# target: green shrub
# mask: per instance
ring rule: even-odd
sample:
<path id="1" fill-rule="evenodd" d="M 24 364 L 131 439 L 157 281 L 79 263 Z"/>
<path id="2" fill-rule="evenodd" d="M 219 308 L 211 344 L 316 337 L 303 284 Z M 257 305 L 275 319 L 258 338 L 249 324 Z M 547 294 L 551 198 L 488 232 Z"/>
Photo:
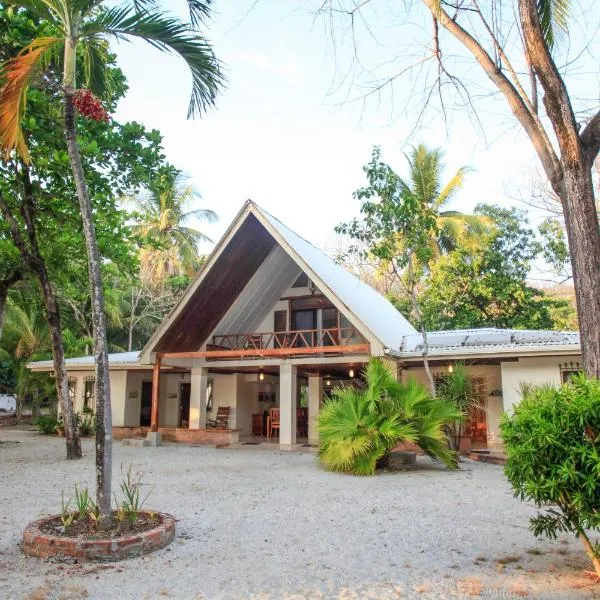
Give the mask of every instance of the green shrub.
<path id="1" fill-rule="evenodd" d="M 600 576 L 600 544 L 590 541 L 589 532 L 600 527 L 600 381 L 587 379 L 583 376 L 575 376 L 569 383 L 557 388 L 542 387 L 529 390 L 520 404 L 516 406 L 513 416 L 505 415 L 501 426 L 507 457 L 505 472 L 514 490 L 515 496 L 522 500 L 534 502 L 538 508 L 546 508 L 531 519 L 530 525 L 534 535 L 556 538 L 558 532 L 570 532 L 582 540 L 585 549 L 593 563 L 597 575 Z"/>
<path id="2" fill-rule="evenodd" d="M 60 423 L 56 418 L 50 415 L 44 415 L 36 417 L 33 421 L 33 424 L 38 430 L 41 434 L 46 435 L 54 435 L 56 432 L 56 430 Z"/>
<path id="3" fill-rule="evenodd" d="M 80 435 L 83 437 L 87 437 L 95 435 L 97 423 L 95 414 L 90 412 L 85 411 L 81 413 L 77 413 L 76 418 L 79 428 Z"/>
<path id="4" fill-rule="evenodd" d="M 318 423 L 320 440 L 319 457 L 321 464 L 329 470 L 348 472 L 358 475 L 369 475 L 374 473 L 377 467 L 384 464 L 391 450 L 401 442 L 412 442 L 419 446 L 433 459 L 442 461 L 450 468 L 456 468 L 456 454 L 449 448 L 444 432 L 449 423 L 461 416 L 450 403 L 431 398 L 425 388 L 414 381 L 405 384 L 398 382 L 379 359 L 372 358 L 364 372 L 366 386 L 362 389 L 352 387 L 335 389 L 331 399 L 326 401 L 318 417 Z"/>

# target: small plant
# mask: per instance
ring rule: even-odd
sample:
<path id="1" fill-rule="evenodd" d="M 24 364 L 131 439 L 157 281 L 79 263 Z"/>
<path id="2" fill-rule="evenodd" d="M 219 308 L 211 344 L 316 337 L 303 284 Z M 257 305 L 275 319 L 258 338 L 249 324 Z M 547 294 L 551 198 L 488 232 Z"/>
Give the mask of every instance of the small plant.
<path id="1" fill-rule="evenodd" d="M 120 504 L 117 513 L 117 519 L 120 510 L 123 512 L 130 525 L 134 525 L 138 518 L 143 505 L 147 499 L 150 492 L 143 498 L 141 492 L 143 474 L 139 472 L 132 474 L 132 467 L 129 465 L 125 478 L 120 484 L 120 488 L 123 495 L 123 499 Z"/>
<path id="2" fill-rule="evenodd" d="M 95 435 L 97 423 L 95 414 L 91 412 L 87 411 L 82 412 L 77 414 L 77 423 L 78 421 L 80 435 L 83 437 L 87 437 Z"/>
<path id="3" fill-rule="evenodd" d="M 507 455 L 506 474 L 518 499 L 534 502 L 538 507 L 547 509 L 531 518 L 530 525 L 534 535 L 555 538 L 559 532 L 569 532 L 581 539 L 584 547 L 593 564 L 596 575 L 600 578 L 600 543 L 590 540 L 589 531 L 600 529 L 600 381 L 579 375 L 557 388 L 543 387 L 532 389 L 516 407 L 512 416 L 505 415 L 501 427 Z"/>
<path id="4" fill-rule="evenodd" d="M 51 415 L 42 415 L 37 417 L 33 420 L 33 424 L 38 430 L 41 434 L 46 435 L 54 435 L 58 426 L 59 426 L 59 421 Z"/>
<path id="5" fill-rule="evenodd" d="M 90 498 L 89 497 L 87 511 L 87 516 L 97 532 L 100 520 L 100 511 L 97 503 Z"/>
<path id="6" fill-rule="evenodd" d="M 70 502 L 69 498 L 65 503 L 64 492 L 61 492 L 61 522 L 65 531 L 71 526 L 76 517 L 76 513 L 70 510 Z"/>
<path id="7" fill-rule="evenodd" d="M 77 510 L 77 519 L 80 520 L 84 519 L 87 516 L 90 504 L 91 498 L 90 500 L 89 492 L 87 488 L 79 489 L 77 485 L 75 487 L 75 506 Z"/>

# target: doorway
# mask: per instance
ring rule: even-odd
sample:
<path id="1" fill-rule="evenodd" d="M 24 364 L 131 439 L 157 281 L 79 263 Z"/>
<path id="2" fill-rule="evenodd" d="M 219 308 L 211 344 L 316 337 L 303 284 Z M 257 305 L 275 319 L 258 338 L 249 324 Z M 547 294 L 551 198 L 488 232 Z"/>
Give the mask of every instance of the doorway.
<path id="1" fill-rule="evenodd" d="M 179 412 L 178 427 L 185 428 L 189 428 L 189 415 L 190 407 L 191 387 L 191 383 L 187 382 L 188 383 L 180 383 L 180 399 Z"/>
<path id="2" fill-rule="evenodd" d="M 140 411 L 140 427 L 146 427 L 151 425 L 152 396 L 152 381 L 143 381 L 142 385 Z"/>

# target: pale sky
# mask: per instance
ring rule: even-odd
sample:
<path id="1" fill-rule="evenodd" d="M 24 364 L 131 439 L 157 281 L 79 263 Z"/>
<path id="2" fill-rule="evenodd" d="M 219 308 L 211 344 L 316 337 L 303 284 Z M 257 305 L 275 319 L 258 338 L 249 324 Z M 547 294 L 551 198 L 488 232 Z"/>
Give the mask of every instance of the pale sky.
<path id="1" fill-rule="evenodd" d="M 336 58 L 325 22 L 310 11 L 320 3 L 307 0 L 216 0 L 216 12 L 206 31 L 218 56 L 227 65 L 228 86 L 217 102 L 217 108 L 198 120 L 186 121 L 191 81 L 182 60 L 161 53 L 141 43 L 117 45 L 115 49 L 131 88 L 115 114 L 119 120 L 136 120 L 161 131 L 168 160 L 191 176 L 202 197 L 201 206 L 214 209 L 220 216 L 219 224 L 201 227 L 216 242 L 246 198 L 252 199 L 310 241 L 324 248 L 335 247 L 334 225 L 357 214 L 359 204 L 351 194 L 365 182 L 362 166 L 368 161 L 373 144 L 382 146 L 384 159 L 405 174 L 404 152 L 419 141 L 444 150 L 448 178 L 463 164 L 474 168 L 453 207 L 468 212 L 478 202 L 508 204 L 506 187 L 517 188 L 538 164 L 529 141 L 514 124 L 501 99 L 486 99 L 478 105 L 486 139 L 473 128 L 471 119 L 464 110 L 454 110 L 449 132 L 440 114 L 432 114 L 410 139 L 418 115 L 414 106 L 405 107 L 407 98 L 418 98 L 419 80 L 404 79 L 394 92 L 368 102 L 365 108 L 344 101 L 361 93 L 343 75 L 353 58 L 347 30 L 336 39 Z M 376 44 L 363 32 L 360 59 L 367 69 L 383 63 L 395 52 L 423 53 L 421 41 L 430 37 L 423 10 L 419 6 L 413 23 L 391 29 L 384 21 Z M 575 76 L 578 87 L 597 95 L 599 77 L 597 60 L 585 61 L 585 66 Z M 186 14 L 183 0 L 163 2 L 176 12 Z M 595 28 L 600 21 L 600 11 L 596 6 L 588 15 Z M 477 74 L 473 61 L 464 68 Z M 380 0 L 380 5 L 394 4 L 394 0 Z M 372 14 L 375 22 L 386 15 Z"/>

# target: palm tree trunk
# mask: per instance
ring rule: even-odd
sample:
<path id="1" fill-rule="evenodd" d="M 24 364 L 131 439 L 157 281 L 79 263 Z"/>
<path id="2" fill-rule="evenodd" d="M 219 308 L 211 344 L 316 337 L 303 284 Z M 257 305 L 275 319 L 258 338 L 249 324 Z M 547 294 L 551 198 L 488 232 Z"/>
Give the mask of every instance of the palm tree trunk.
<path id="1" fill-rule="evenodd" d="M 65 128 L 68 151 L 80 206 L 87 251 L 94 341 L 94 351 L 96 370 L 95 388 L 97 417 L 96 446 L 96 500 L 100 511 L 102 527 L 107 527 L 111 521 L 112 437 L 112 425 L 108 352 L 104 306 L 104 298 L 100 268 L 100 257 L 95 234 L 91 204 L 84 176 L 81 157 L 76 138 L 76 116 L 73 101 L 74 90 L 70 87 L 64 87 Z"/>

